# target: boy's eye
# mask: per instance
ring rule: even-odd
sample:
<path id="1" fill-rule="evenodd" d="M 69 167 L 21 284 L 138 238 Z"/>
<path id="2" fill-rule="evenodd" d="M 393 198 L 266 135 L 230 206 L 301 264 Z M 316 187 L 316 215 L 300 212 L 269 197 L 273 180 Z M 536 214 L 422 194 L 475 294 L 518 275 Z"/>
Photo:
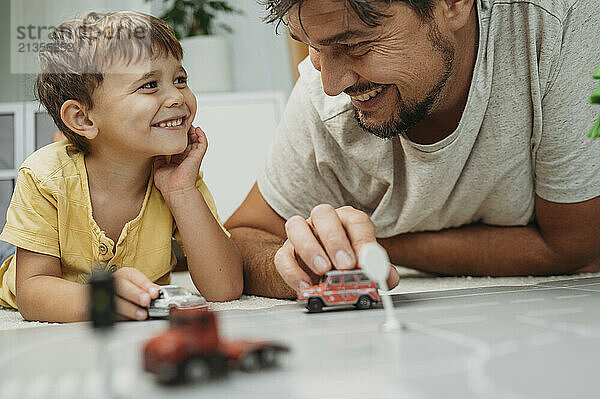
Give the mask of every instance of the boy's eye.
<path id="1" fill-rule="evenodd" d="M 157 82 L 155 81 L 151 81 L 153 82 L 149 82 L 139 87 L 141 88 L 138 89 L 150 89 L 157 88 Z"/>
<path id="2" fill-rule="evenodd" d="M 186 76 L 183 76 L 176 78 L 174 83 L 177 84 L 186 84 L 187 82 L 187 78 Z"/>

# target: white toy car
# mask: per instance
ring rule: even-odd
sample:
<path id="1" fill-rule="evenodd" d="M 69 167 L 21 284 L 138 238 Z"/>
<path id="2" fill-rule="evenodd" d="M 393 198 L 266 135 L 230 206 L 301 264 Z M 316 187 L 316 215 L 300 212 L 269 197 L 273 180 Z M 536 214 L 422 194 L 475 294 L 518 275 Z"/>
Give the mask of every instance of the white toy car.
<path id="1" fill-rule="evenodd" d="M 175 307 L 182 308 L 208 308 L 208 303 L 203 296 L 195 294 L 184 288 L 176 285 L 166 285 L 164 286 L 159 286 L 159 296 L 155 299 L 153 299 L 148 307 L 148 317 L 167 317 L 171 308 Z"/>

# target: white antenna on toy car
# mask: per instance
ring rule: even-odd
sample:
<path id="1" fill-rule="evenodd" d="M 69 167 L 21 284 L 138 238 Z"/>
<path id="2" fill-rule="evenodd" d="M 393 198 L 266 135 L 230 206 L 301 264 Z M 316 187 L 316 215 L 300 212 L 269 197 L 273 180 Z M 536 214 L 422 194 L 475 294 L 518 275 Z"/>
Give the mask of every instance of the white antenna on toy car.
<path id="1" fill-rule="evenodd" d="M 390 261 L 387 252 L 382 246 L 374 242 L 365 244 L 362 247 L 359 254 L 359 263 L 363 271 L 373 280 L 378 283 L 383 290 L 388 291 L 387 278 L 390 268 Z M 386 318 L 383 327 L 383 331 L 395 331 L 399 329 L 400 325 L 394 314 L 394 307 L 391 299 L 389 295 L 381 295 Z"/>

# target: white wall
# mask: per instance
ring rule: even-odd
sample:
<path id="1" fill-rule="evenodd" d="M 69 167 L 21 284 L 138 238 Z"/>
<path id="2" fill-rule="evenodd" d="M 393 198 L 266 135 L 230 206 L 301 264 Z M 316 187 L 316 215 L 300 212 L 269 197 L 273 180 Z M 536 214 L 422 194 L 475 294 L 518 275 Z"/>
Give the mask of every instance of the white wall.
<path id="1" fill-rule="evenodd" d="M 286 38 L 282 35 L 275 36 L 274 26 L 263 24 L 262 19 L 265 13 L 264 8 L 254 0 L 230 0 L 231 5 L 243 11 L 243 15 L 231 15 L 222 17 L 221 21 L 230 25 L 235 30 L 229 37 L 232 51 L 234 91 L 284 90 L 287 94 L 291 90 L 292 80 Z M 159 16 L 162 0 L 147 3 L 143 0 L 12 0 L 13 4 L 24 6 L 25 14 L 24 20 L 30 20 L 34 23 L 46 26 L 54 26 L 66 19 L 92 11 L 107 11 L 132 10 L 150 13 Z M 10 61 L 10 37 L 18 24 L 11 20 L 11 0 L 0 0 L 0 102 L 13 102 L 33 99 L 33 85 L 35 75 L 11 74 Z"/>

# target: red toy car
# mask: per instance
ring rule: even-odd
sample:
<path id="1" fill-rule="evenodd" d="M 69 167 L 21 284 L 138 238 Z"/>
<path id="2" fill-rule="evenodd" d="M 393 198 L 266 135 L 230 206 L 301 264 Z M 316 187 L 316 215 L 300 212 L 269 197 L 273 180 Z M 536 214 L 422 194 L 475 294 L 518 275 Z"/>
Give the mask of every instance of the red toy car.
<path id="1" fill-rule="evenodd" d="M 167 383 L 197 381 L 224 375 L 232 368 L 239 368 L 246 371 L 251 371 L 276 366 L 280 352 L 286 352 L 290 350 L 285 346 L 268 342 L 232 341 L 221 340 L 218 333 L 215 312 L 203 309 L 188 309 L 172 308 L 170 312 L 170 326 L 166 331 L 147 341 L 144 347 L 144 369 L 149 372 L 155 374 L 160 382 Z"/>
<path id="2" fill-rule="evenodd" d="M 319 284 L 300 289 L 298 296 L 298 302 L 303 305 L 311 312 L 321 312 L 324 306 L 336 306 L 353 305 L 359 309 L 367 309 L 371 307 L 373 303 L 377 303 L 381 301 L 376 284 L 371 280 L 359 269 L 339 271 L 331 271 L 325 274 Z"/>

